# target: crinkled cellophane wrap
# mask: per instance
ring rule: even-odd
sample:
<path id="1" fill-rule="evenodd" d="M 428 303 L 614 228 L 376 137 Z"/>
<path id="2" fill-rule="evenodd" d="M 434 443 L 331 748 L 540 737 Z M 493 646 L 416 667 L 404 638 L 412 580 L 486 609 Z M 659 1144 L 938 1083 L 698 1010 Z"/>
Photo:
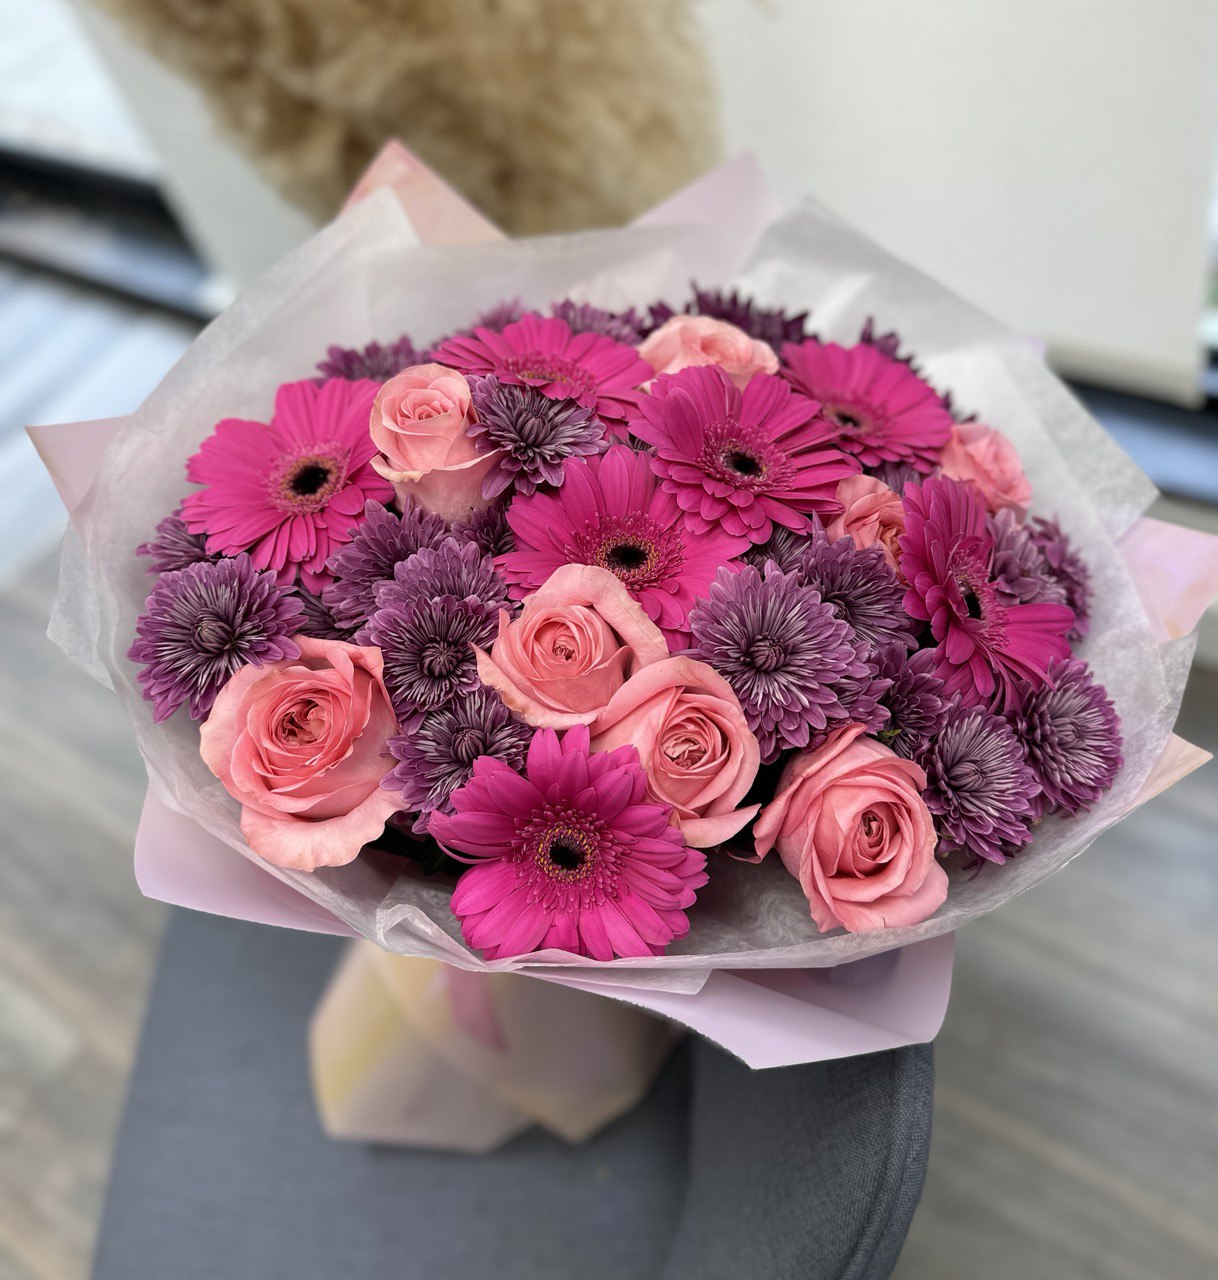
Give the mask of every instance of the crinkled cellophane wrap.
<path id="1" fill-rule="evenodd" d="M 1123 722 L 1125 764 L 1111 791 L 1089 814 L 1041 823 L 1029 847 L 1003 867 L 984 867 L 978 875 L 953 870 L 949 899 L 933 917 L 914 927 L 818 935 L 797 883 L 774 857 L 757 866 L 712 853 L 709 883 L 692 911 L 690 935 L 663 956 L 598 963 L 552 951 L 489 964 L 465 947 L 449 907 L 450 886 L 386 855 L 368 853 L 348 866 L 307 873 L 265 868 L 386 949 L 474 969 L 536 971 L 560 965 L 573 977 L 676 992 L 697 992 L 713 969 L 825 968 L 944 933 L 994 909 L 1063 866 L 1129 810 L 1171 733 L 1191 660 L 1191 639 L 1156 645 L 1142 602 L 1114 545 L 1154 497 L 1153 487 L 1046 368 L 1034 344 L 994 322 L 810 203 L 771 223 L 755 245 L 742 245 L 700 228 L 647 228 L 447 249 L 418 248 L 394 199 L 384 192 L 357 206 L 270 272 L 202 335 L 117 437 L 68 534 L 52 635 L 68 653 L 115 689 L 129 713 L 158 795 L 246 856 L 237 806 L 198 758 L 198 728 L 183 716 L 156 727 L 125 655 L 151 581 L 133 550 L 185 493 L 184 462 L 223 416 L 266 420 L 278 384 L 309 375 L 328 344 L 357 345 L 407 332 L 423 343 L 468 323 L 469 316 L 508 296 L 539 306 L 568 294 L 612 309 L 686 295 L 689 281 L 738 284 L 765 304 L 811 309 L 818 334 L 850 343 L 869 315 L 885 330 L 895 329 L 930 381 L 1015 442 L 1035 490 L 1034 513 L 1057 514 L 1093 569 L 1096 591 L 1091 634 L 1079 651 L 1109 690 Z"/>

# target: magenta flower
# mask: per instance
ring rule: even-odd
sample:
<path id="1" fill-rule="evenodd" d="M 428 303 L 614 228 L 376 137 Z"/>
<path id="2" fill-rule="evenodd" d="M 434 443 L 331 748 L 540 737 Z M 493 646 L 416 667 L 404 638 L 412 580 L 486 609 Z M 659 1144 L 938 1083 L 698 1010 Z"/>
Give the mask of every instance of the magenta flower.
<path id="1" fill-rule="evenodd" d="M 682 647 L 688 640 L 687 616 L 697 597 L 705 595 L 720 566 L 740 555 L 750 544 L 715 528 L 696 538 L 686 525 L 675 498 L 663 491 L 647 457 L 617 444 L 599 458 L 568 460 L 564 466 L 564 485 L 555 495 L 539 491 L 516 499 L 508 509 L 508 522 L 515 536 L 515 549 L 502 557 L 499 565 L 518 600 L 541 586 L 555 569 L 569 563 L 595 565 L 613 572 L 663 632 L 671 648 Z"/>
<path id="2" fill-rule="evenodd" d="M 590 753 L 588 728 L 578 725 L 560 739 L 553 729 L 540 729 L 532 739 L 523 776 L 495 757 L 481 756 L 474 762 L 471 781 L 448 797 L 453 813 L 433 812 L 429 832 L 447 849 L 466 855 L 474 864 L 461 877 L 450 901 L 467 943 L 491 961 L 551 948 L 605 961 L 618 957 L 658 955 L 689 931 L 686 912 L 707 880 L 705 855 L 686 847 L 678 827 L 670 825 L 671 807 L 646 802 L 647 779 L 633 745 L 602 753 Z"/>
<path id="3" fill-rule="evenodd" d="M 884 345 L 866 341 L 847 348 L 813 338 L 799 344 L 787 344 L 782 351 L 787 376 L 796 388 L 821 403 L 821 412 L 837 426 L 836 444 L 857 457 L 866 469 L 885 462 L 910 464 L 923 474 L 933 469 L 953 427 L 952 414 L 941 396 L 915 373 L 908 363 L 895 357 Z"/>
<path id="4" fill-rule="evenodd" d="M 740 391 L 717 365 L 690 366 L 673 375 L 659 377 L 628 421 L 633 434 L 656 449 L 653 468 L 663 479 L 663 489 L 674 495 L 689 528 L 699 537 L 717 528 L 759 544 L 769 539 L 776 525 L 801 532 L 810 528 L 809 513 L 837 513 L 836 487 L 840 480 L 858 471 L 858 464 L 831 444 L 834 426 L 818 416 L 816 403 L 796 394 L 778 377 L 756 373 Z"/>
<path id="5" fill-rule="evenodd" d="M 497 333 L 482 326 L 469 335 L 454 335 L 432 351 L 433 359 L 468 376 L 491 373 L 502 383 L 537 387 L 547 397 L 575 401 L 607 423 L 621 422 L 636 398 L 636 389 L 654 375 L 652 369 L 633 348 L 596 332 L 575 333 L 563 320 L 529 313 Z"/>
<path id="6" fill-rule="evenodd" d="M 907 486 L 903 500 L 907 531 L 899 538 L 901 573 L 909 585 L 903 604 L 911 617 L 929 622 L 935 642 L 935 667 L 948 695 L 959 695 L 966 704 L 982 703 L 1009 712 L 1021 701 L 1020 680 L 1036 688 L 1043 684 L 1050 661 L 1070 656 L 1067 638 L 1075 614 L 1065 605 L 1050 603 L 1004 605 L 997 590 L 992 568 L 993 541 L 986 525 L 986 506 L 976 486 L 940 477 Z"/>
<path id="7" fill-rule="evenodd" d="M 274 413 L 269 424 L 237 419 L 223 419 L 187 463 L 188 479 L 204 487 L 185 498 L 181 518 L 191 533 L 205 534 L 207 550 L 231 556 L 247 550 L 256 569 L 272 569 L 284 585 L 298 578 L 307 589 L 317 594 L 333 578 L 326 564 L 328 557 L 349 540 L 362 519 L 366 500 L 390 501 L 394 490 L 370 465 L 376 451 L 369 434 L 369 415 L 380 384 L 370 381 L 352 382 L 335 378 L 318 385 L 309 380 L 281 385 L 276 395 Z"/>

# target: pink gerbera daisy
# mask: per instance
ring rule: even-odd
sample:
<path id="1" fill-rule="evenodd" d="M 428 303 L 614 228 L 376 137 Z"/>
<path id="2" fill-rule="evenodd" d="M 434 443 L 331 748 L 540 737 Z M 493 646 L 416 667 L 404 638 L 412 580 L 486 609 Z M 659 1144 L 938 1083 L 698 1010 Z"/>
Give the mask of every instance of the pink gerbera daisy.
<path id="1" fill-rule="evenodd" d="M 841 509 L 835 497 L 838 481 L 858 471 L 858 463 L 833 446 L 834 427 L 817 413 L 817 403 L 793 392 L 779 377 L 756 373 L 741 391 L 718 366 L 691 366 L 673 375 L 658 377 L 630 420 L 630 431 L 657 450 L 652 467 L 663 479 L 663 489 L 675 496 L 689 528 L 699 536 L 719 527 L 731 535 L 762 544 L 770 538 L 775 524 L 800 532 L 810 529 L 809 513 L 833 514 Z"/>
<path id="2" fill-rule="evenodd" d="M 937 644 L 934 655 L 937 671 L 949 695 L 959 694 L 966 704 L 982 703 L 1006 712 L 1013 711 L 1023 697 L 1019 681 L 1035 687 L 1043 685 L 1050 662 L 1069 657 L 1068 634 L 1075 620 L 1071 608 L 1051 603 L 1004 606 L 997 595 L 992 567 L 993 541 L 986 527 L 986 506 L 976 486 L 939 477 L 906 486 L 903 500 L 907 531 L 899 538 L 901 574 L 909 584 L 903 603 L 911 617 L 928 621 Z"/>
<path id="3" fill-rule="evenodd" d="M 308 379 L 279 387 L 270 424 L 229 418 L 220 422 L 187 463 L 188 479 L 205 487 L 185 497 L 181 518 L 192 533 L 206 535 L 206 550 L 229 556 L 248 550 L 254 568 L 274 570 L 283 585 L 298 579 L 314 594 L 332 580 L 325 561 L 340 546 L 349 541 L 369 499 L 388 502 L 394 490 L 370 465 L 376 449 L 369 435 L 369 413 L 380 386 L 375 381 L 333 379 L 318 385 Z"/>
<path id="4" fill-rule="evenodd" d="M 517 600 L 541 586 L 557 568 L 570 563 L 595 565 L 614 572 L 675 649 L 688 643 L 688 613 L 698 597 L 705 595 L 719 568 L 744 552 L 750 543 L 716 528 L 696 537 L 686 525 L 675 499 L 661 489 L 648 457 L 616 444 L 599 458 L 568 460 L 564 465 L 564 485 L 555 493 L 538 492 L 515 499 L 506 516 L 515 537 L 515 548 L 497 561 Z"/>
<path id="5" fill-rule="evenodd" d="M 608 424 L 623 421 L 627 408 L 635 402 L 637 388 L 653 376 L 653 370 L 632 347 L 596 332 L 575 333 L 563 320 L 529 313 L 497 332 L 481 326 L 469 334 L 450 337 L 431 353 L 433 359 L 468 376 L 492 373 L 501 383 L 533 386 L 549 398 L 575 401 Z"/>
<path id="6" fill-rule="evenodd" d="M 821 402 L 821 412 L 837 425 L 836 442 L 869 469 L 885 462 L 905 463 L 925 474 L 933 469 L 953 427 L 953 417 L 941 396 L 888 348 L 868 341 L 847 348 L 814 338 L 782 348 L 786 375 L 798 390 Z"/>
<path id="7" fill-rule="evenodd" d="M 686 912 L 707 880 L 705 854 L 686 847 L 678 827 L 670 825 L 671 807 L 646 802 L 647 779 L 633 745 L 602 753 L 590 753 L 588 728 L 578 725 L 560 738 L 551 728 L 538 731 L 531 741 L 523 776 L 499 759 L 484 755 L 474 761 L 471 781 L 451 794 L 452 814 L 433 812 L 429 832 L 447 849 L 460 852 L 473 861 L 453 892 L 451 904 L 467 943 L 491 961 L 551 948 L 606 961 L 616 957 L 657 956 L 689 930 Z"/>

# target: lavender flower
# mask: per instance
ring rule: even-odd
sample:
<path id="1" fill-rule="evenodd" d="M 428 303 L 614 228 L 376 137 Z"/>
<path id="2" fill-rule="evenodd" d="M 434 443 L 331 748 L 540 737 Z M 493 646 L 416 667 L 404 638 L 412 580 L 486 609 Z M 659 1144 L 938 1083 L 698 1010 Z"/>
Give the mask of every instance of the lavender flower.
<path id="1" fill-rule="evenodd" d="M 219 557 L 205 550 L 206 535 L 190 533 L 182 519 L 180 506 L 174 513 L 162 519 L 156 527 L 156 537 L 136 547 L 136 555 L 147 556 L 152 560 L 147 571 L 152 574 L 176 571 L 198 563 L 214 561 Z"/>
<path id="2" fill-rule="evenodd" d="M 382 649 L 385 684 L 402 728 L 415 733 L 426 715 L 434 713 L 457 698 L 469 694 L 479 685 L 473 646 L 488 648 L 497 633 L 497 610 L 473 597 L 440 596 L 403 603 L 392 601 L 372 614 L 365 632 L 367 642 Z"/>
<path id="3" fill-rule="evenodd" d="M 499 462 L 483 483 L 483 497 L 492 500 L 510 488 L 521 494 L 532 494 L 539 485 L 561 486 L 564 478 L 563 463 L 568 458 L 595 455 L 607 448 L 604 425 L 592 412 L 575 401 L 549 398 L 533 387 L 500 383 L 493 375 L 475 379 L 470 392 L 477 419 L 467 430 L 489 450 L 504 450 Z"/>
<path id="4" fill-rule="evenodd" d="M 902 644 L 888 646 L 878 657 L 878 674 L 891 682 L 881 698 L 889 717 L 876 736 L 897 754 L 909 759 L 917 759 L 941 730 L 947 717 L 949 699 L 944 695 L 942 682 L 935 673 L 933 657 L 929 650 L 921 650 L 909 655 Z"/>
<path id="5" fill-rule="evenodd" d="M 941 853 L 964 851 L 976 859 L 999 863 L 1030 839 L 1030 825 L 1036 816 L 1033 800 L 1040 786 L 1025 761 L 1022 744 L 1007 721 L 979 706 L 952 705 L 941 730 L 917 761 L 927 772 L 927 785 L 922 797 L 936 819 Z"/>
<path id="6" fill-rule="evenodd" d="M 1066 592 L 1050 571 L 1047 561 L 1027 525 L 1020 522 L 1015 512 L 1008 508 L 987 517 L 987 529 L 993 541 L 990 563 L 993 583 L 1000 602 L 1007 607 L 1023 604 L 1040 603 L 1066 604 Z"/>
<path id="7" fill-rule="evenodd" d="M 467 517 L 452 524 L 450 534 L 458 540 L 473 543 L 485 554 L 496 556 L 504 555 L 515 549 L 515 539 L 507 520 L 507 504 L 493 504 L 487 507 L 471 511 Z"/>
<path id="8" fill-rule="evenodd" d="M 1074 548 L 1056 519 L 1035 518 L 1032 522 L 1033 536 L 1046 561 L 1050 572 L 1065 592 L 1065 603 L 1075 612 L 1075 624 L 1066 638 L 1074 645 L 1089 633 L 1090 617 L 1093 589 L 1089 566 Z"/>
<path id="9" fill-rule="evenodd" d="M 236 671 L 248 664 L 258 665 L 298 657 L 300 650 L 291 638 L 303 619 L 303 607 L 289 589 L 277 585 L 274 572 L 255 571 L 248 554 L 234 557 L 199 563 L 163 573 L 145 602 L 145 610 L 137 622 L 137 638 L 126 654 L 131 661 L 144 665 L 138 676 L 145 699 L 154 704 L 154 721 L 160 724 L 187 702 L 192 719 L 205 720 L 221 688 Z"/>
<path id="10" fill-rule="evenodd" d="M 785 574 L 772 565 L 763 574 L 750 565 L 736 571 L 721 569 L 709 589 L 707 599 L 695 605 L 688 620 L 693 639 L 692 654 L 721 672 L 740 700 L 749 727 L 759 738 L 763 763 L 772 762 L 785 747 L 802 748 L 832 721 L 845 718 L 846 710 L 834 685 L 845 678 L 865 678 L 869 665 L 861 659 L 849 628 L 812 589 L 802 586 L 796 574 Z"/>
<path id="11" fill-rule="evenodd" d="M 621 314 L 565 299 L 551 305 L 551 315 L 564 321 L 574 333 L 594 333 L 609 337 L 626 345 L 637 346 L 641 340 L 645 322 L 632 308 Z"/>
<path id="12" fill-rule="evenodd" d="M 905 591 L 879 545 L 856 549 L 852 537 L 846 536 L 833 542 L 820 538 L 807 539 L 798 559 L 797 571 L 803 584 L 816 590 L 823 601 L 832 607 L 836 615 L 849 624 L 855 636 L 872 651 L 895 643 L 910 647 L 914 644 L 915 623 L 902 607 Z"/>
<path id="13" fill-rule="evenodd" d="M 481 756 L 492 756 L 516 770 L 522 769 L 533 730 L 514 719 L 497 694 L 481 686 L 421 719 L 413 732 L 390 739 L 387 746 L 398 763 L 381 785 L 402 795 L 404 808 L 417 813 L 412 830 L 425 835 L 430 814 L 436 810 L 451 814 L 450 796 L 471 779 L 474 761 Z"/>
<path id="14" fill-rule="evenodd" d="M 316 365 L 320 376 L 314 380 L 320 383 L 332 378 L 340 378 L 351 381 L 367 379 L 383 383 L 404 369 L 424 362 L 423 354 L 416 350 L 409 338 L 404 335 L 386 347 L 374 341 L 362 349 L 331 346 L 327 349 L 327 358 Z"/>
<path id="15" fill-rule="evenodd" d="M 1110 787 L 1123 762 L 1119 719 L 1105 689 L 1095 682 L 1086 664 L 1075 659 L 1051 664 L 1044 686 L 1030 690 L 1016 718 L 1016 729 L 1023 742 L 1026 758 L 1042 789 L 1035 806 L 1038 813 L 1055 810 L 1071 815 L 1091 807 Z"/>
<path id="16" fill-rule="evenodd" d="M 378 503 L 369 501 L 365 508 L 365 517 L 350 541 L 329 559 L 328 567 L 337 580 L 323 590 L 323 599 L 339 628 L 354 632 L 364 625 L 375 606 L 376 583 L 393 580 L 395 566 L 422 548 L 438 546 L 448 534 L 444 520 L 412 504 L 400 516 Z"/>

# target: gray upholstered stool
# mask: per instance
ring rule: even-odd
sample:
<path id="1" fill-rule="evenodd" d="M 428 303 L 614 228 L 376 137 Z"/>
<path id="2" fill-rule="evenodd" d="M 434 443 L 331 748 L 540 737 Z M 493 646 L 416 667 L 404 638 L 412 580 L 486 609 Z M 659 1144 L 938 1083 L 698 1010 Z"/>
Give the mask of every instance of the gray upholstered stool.
<path id="1" fill-rule="evenodd" d="M 929 1138 L 933 1074 L 929 1047 L 922 1046 L 819 1065 L 755 1073 L 700 1041 L 683 1046 L 643 1105 L 583 1147 L 532 1130 L 490 1157 L 467 1157 L 333 1143 L 318 1128 L 306 1079 L 305 1034 L 308 1016 L 342 944 L 330 939 L 176 911 L 166 937 L 121 1129 L 95 1263 L 94 1280 L 382 1280 L 547 1280 L 768 1280 L 888 1277 L 921 1190 Z"/>

